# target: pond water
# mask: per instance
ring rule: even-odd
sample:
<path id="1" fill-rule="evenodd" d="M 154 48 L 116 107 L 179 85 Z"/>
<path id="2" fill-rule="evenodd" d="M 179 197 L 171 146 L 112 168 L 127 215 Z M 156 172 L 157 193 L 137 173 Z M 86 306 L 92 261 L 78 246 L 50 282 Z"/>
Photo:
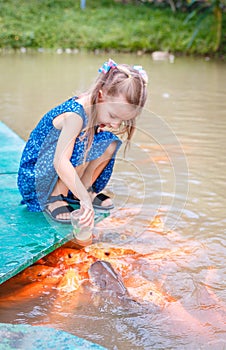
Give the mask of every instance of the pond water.
<path id="1" fill-rule="evenodd" d="M 226 64 L 208 59 L 178 58 L 172 63 L 165 61 L 153 61 L 149 55 L 142 56 L 113 54 L 111 58 L 118 62 L 143 65 L 149 76 L 149 97 L 143 114 L 138 119 L 137 131 L 125 159 L 122 150 L 118 155 L 113 175 L 107 190 L 113 195 L 116 207 L 106 223 L 102 223 L 97 230 L 98 240 L 109 243 L 113 246 L 129 246 L 143 253 L 159 253 L 159 257 L 149 267 L 145 264 L 139 268 L 139 273 L 177 300 L 162 309 L 146 303 L 139 308 L 122 305 L 116 300 L 109 297 L 97 302 L 82 303 L 71 309 L 51 311 L 56 291 L 23 303 L 2 306 L 0 310 L 0 322 L 37 324 L 50 323 L 54 326 L 104 346 L 109 349 L 225 349 L 226 335 L 226 219 L 225 215 L 226 199 L 226 154 L 225 149 L 226 127 Z M 22 53 L 0 55 L 0 108 L 2 120 L 25 140 L 44 112 L 62 101 L 87 89 L 96 76 L 98 68 L 108 57 L 103 55 L 85 54 Z"/>

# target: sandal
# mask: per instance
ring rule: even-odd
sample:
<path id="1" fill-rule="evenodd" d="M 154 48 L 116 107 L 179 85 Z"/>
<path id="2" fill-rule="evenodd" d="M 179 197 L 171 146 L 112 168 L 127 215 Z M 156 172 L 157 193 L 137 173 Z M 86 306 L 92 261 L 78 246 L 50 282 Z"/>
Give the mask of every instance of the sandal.
<path id="1" fill-rule="evenodd" d="M 114 208 L 114 205 L 112 204 L 108 206 L 104 206 L 103 207 L 102 202 L 110 197 L 102 193 L 99 193 L 94 199 L 92 203 L 93 207 L 94 208 L 100 210 L 109 210 Z M 63 197 L 65 202 L 66 200 L 68 203 L 75 204 L 80 204 L 80 200 L 76 198 L 72 195 L 73 196 Z"/>
<path id="2" fill-rule="evenodd" d="M 69 219 L 56 219 L 57 215 L 65 213 L 69 213 L 73 211 L 74 211 L 74 209 L 71 205 L 61 206 L 51 211 L 48 209 L 48 205 L 57 201 L 65 201 L 65 197 L 63 195 L 59 195 L 57 196 L 50 196 L 46 204 L 46 209 L 45 207 L 44 212 L 50 216 L 54 221 L 66 224 L 71 224 L 71 220 Z"/>

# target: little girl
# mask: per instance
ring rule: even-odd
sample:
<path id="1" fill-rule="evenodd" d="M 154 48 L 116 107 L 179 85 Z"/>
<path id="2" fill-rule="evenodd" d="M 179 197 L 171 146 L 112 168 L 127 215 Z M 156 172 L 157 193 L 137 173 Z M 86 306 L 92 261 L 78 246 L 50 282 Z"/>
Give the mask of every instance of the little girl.
<path id="1" fill-rule="evenodd" d="M 135 126 L 135 120 L 145 103 L 147 95 L 147 75 L 141 66 L 130 67 L 124 64 L 116 64 L 113 60 L 109 60 L 99 69 L 100 73 L 93 87 L 87 92 L 79 96 L 70 99 L 46 113 L 32 132 L 22 154 L 18 176 L 18 186 L 23 199 L 21 203 L 27 205 L 29 211 L 45 211 L 52 219 L 62 223 L 70 223 L 70 212 L 75 209 L 67 203 L 79 203 L 82 210 L 80 221 L 84 226 L 93 226 L 94 218 L 94 208 L 109 210 L 114 207 L 109 197 L 100 192 L 104 189 L 110 178 L 113 168 L 115 156 L 122 142 L 116 134 L 126 134 L 128 142 L 133 134 Z"/>

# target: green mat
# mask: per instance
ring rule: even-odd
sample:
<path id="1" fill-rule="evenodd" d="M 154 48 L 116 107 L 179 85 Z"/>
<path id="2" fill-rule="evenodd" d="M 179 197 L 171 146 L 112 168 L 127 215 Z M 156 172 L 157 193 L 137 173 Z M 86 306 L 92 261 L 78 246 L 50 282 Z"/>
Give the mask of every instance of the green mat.
<path id="1" fill-rule="evenodd" d="M 48 350 L 52 349 L 67 350 L 102 350 L 107 349 L 97 344 L 88 341 L 60 330 L 56 330 L 51 328 L 40 326 L 20 325 L 16 325 L 0 323 L 0 350 L 13 350 L 17 349 L 24 350 Z"/>
<path id="2" fill-rule="evenodd" d="M 46 255 L 72 238 L 72 226 L 58 223 L 48 218 L 42 213 L 34 213 L 28 212 L 25 206 L 20 205 L 21 197 L 17 188 L 17 174 L 21 155 L 25 142 L 4 124 L 0 122 L 0 147 L 1 151 L 0 166 L 0 210 L 1 214 L 0 219 L 0 238 L 1 242 L 0 249 L 0 284 L 32 264 L 40 258 Z M 110 214 L 109 213 L 96 213 L 95 218 L 95 222 L 100 221 Z"/>

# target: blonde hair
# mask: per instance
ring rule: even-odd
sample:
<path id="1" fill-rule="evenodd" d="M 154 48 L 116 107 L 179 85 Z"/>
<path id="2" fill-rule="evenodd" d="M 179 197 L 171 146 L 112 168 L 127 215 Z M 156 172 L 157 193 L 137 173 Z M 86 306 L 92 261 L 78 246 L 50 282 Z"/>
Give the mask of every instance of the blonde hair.
<path id="1" fill-rule="evenodd" d="M 126 64 L 121 64 L 110 68 L 108 72 L 101 72 L 97 78 L 96 81 L 89 91 L 91 98 L 91 117 L 88 121 L 84 136 L 88 138 L 87 143 L 86 154 L 87 154 L 92 144 L 94 133 L 94 127 L 97 123 L 97 109 L 99 93 L 101 90 L 106 97 L 114 97 L 123 96 L 126 102 L 132 106 L 135 117 L 123 123 L 124 125 L 118 133 L 119 134 L 127 134 L 125 150 L 135 131 L 135 119 L 141 112 L 147 98 L 147 77 L 146 73 L 142 74 L 136 69 Z"/>

